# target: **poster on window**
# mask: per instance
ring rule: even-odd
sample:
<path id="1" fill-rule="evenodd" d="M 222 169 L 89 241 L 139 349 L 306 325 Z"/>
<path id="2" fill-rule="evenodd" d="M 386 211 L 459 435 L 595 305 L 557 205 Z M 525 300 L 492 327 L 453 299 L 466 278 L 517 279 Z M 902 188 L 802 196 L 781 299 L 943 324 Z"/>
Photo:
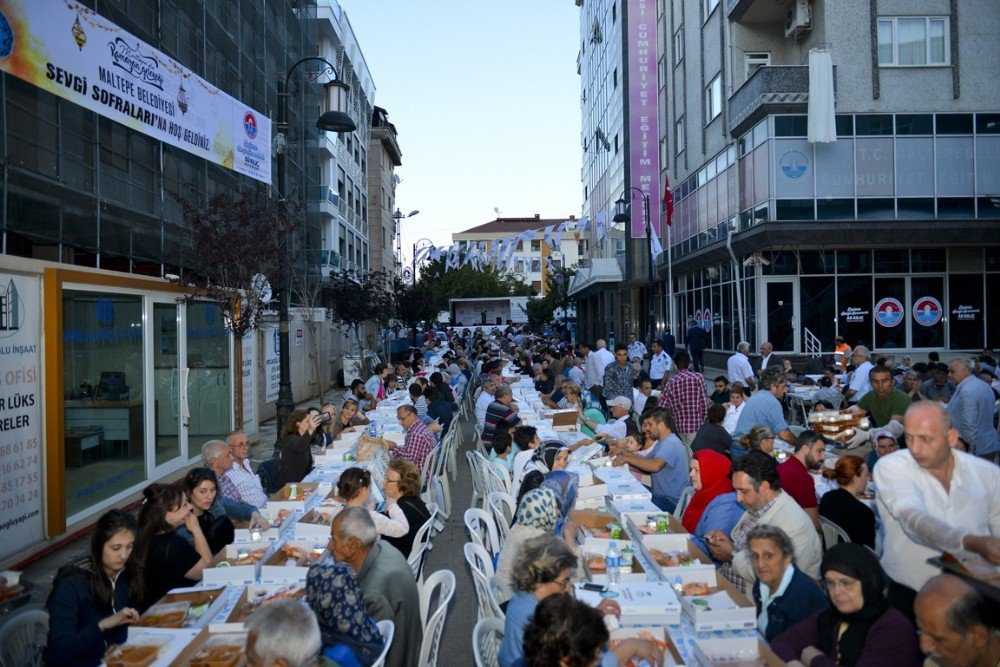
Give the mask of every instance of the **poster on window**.
<path id="1" fill-rule="evenodd" d="M 271 184 L 271 124 L 269 118 L 220 90 L 191 70 L 112 23 L 77 0 L 0 0 L 0 70 L 60 97 L 160 141 L 265 183 Z"/>
<path id="2" fill-rule="evenodd" d="M 41 422 L 39 388 L 40 360 L 39 352 L 40 328 L 40 280 L 36 277 L 0 273 L 0 536 L 0 561 L 22 550 L 24 545 L 40 541 L 43 537 L 40 446 Z"/>
<path id="3" fill-rule="evenodd" d="M 249 434 L 256 431 L 254 416 L 255 410 L 254 343 L 256 334 L 252 331 L 244 336 L 241 341 L 242 352 L 241 356 L 242 362 L 241 374 L 242 378 L 242 429 Z"/>
<path id="4" fill-rule="evenodd" d="M 264 338 L 264 344 L 265 402 L 271 403 L 277 400 L 280 388 L 279 337 L 279 328 L 266 328 L 262 327 L 261 331 Z"/>

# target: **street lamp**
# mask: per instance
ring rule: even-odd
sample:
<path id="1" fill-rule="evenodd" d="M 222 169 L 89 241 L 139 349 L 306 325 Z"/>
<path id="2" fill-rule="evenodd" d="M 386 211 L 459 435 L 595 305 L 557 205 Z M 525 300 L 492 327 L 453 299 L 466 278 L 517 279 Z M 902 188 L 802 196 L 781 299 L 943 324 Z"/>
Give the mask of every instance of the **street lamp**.
<path id="1" fill-rule="evenodd" d="M 636 187 L 628 187 L 623 193 L 622 197 L 615 202 L 613 221 L 625 223 L 629 222 L 631 218 L 631 204 L 626 199 L 634 198 L 636 194 L 642 198 L 643 206 L 643 219 L 645 228 L 647 245 L 647 255 L 649 267 L 648 277 L 650 294 L 652 294 L 655 283 L 655 272 L 652 254 L 652 235 L 650 215 L 650 199 L 648 193 Z M 655 317 L 655 309 L 652 317 Z M 653 329 L 655 330 L 655 323 Z"/>
<path id="2" fill-rule="evenodd" d="M 288 129 L 289 82 L 294 71 L 305 62 L 317 61 L 325 66 L 315 77 L 328 73 L 334 78 L 324 85 L 327 96 L 327 111 L 320 116 L 316 123 L 317 130 L 331 132 L 350 132 L 358 128 L 347 112 L 349 86 L 337 78 L 335 67 L 323 57 L 305 57 L 293 64 L 287 72 L 279 96 L 279 115 L 274 143 L 277 160 L 277 177 L 280 201 L 285 202 L 287 195 L 287 139 L 285 135 Z M 281 450 L 280 432 L 285 421 L 295 407 L 290 378 L 289 337 L 290 275 L 288 242 L 286 238 L 283 262 L 284 270 L 279 307 L 279 392 L 276 404 L 278 438 L 275 446 L 276 452 Z"/>
<path id="3" fill-rule="evenodd" d="M 412 217 L 419 214 L 419 210 L 414 210 L 405 215 L 397 208 L 392 216 L 395 222 L 396 258 L 397 262 L 399 265 L 400 277 L 403 278 L 401 240 L 401 221 L 406 218 Z"/>
<path id="4" fill-rule="evenodd" d="M 429 239 L 425 238 L 421 238 L 413 244 L 413 251 L 411 260 L 412 262 L 412 284 L 415 284 L 417 279 L 417 262 L 418 246 L 425 244 L 418 250 L 433 249 L 435 244 Z"/>

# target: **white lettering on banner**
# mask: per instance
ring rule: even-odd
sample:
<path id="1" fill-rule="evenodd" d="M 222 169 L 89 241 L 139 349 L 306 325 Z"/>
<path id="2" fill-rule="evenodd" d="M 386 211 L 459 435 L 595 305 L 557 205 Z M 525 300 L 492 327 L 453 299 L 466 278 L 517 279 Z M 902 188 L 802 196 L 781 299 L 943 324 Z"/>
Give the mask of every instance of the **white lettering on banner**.
<path id="1" fill-rule="evenodd" d="M 632 182 L 626 183 L 626 187 L 636 187 L 652 199 L 659 200 L 657 185 L 660 181 L 660 171 L 658 141 L 658 122 L 655 110 L 657 82 L 654 64 L 657 58 L 657 45 L 653 37 L 655 22 L 654 6 L 650 0 L 630 0 L 628 4 L 628 36 L 629 110 L 630 142 L 628 147 Z M 632 205 L 631 210 L 631 231 L 633 238 L 643 238 L 646 234 L 643 205 Z M 660 231 L 660 211 L 658 206 L 650 206 L 650 223 L 652 232 L 658 235 Z"/>
<path id="2" fill-rule="evenodd" d="M 255 332 L 249 332 L 241 339 L 242 353 L 242 399 L 243 403 L 242 426 L 248 433 L 256 430 L 254 421 L 255 407 L 255 385 L 254 368 Z"/>
<path id="3" fill-rule="evenodd" d="M 37 343 L 41 336 L 39 305 L 41 301 L 40 282 L 37 277 L 0 273 L 0 536 L 0 561 L 23 551 L 24 545 L 43 540 L 41 479 L 39 374 L 40 360 Z"/>
<path id="4" fill-rule="evenodd" d="M 973 321 L 977 319 L 981 311 L 982 310 L 970 305 L 959 305 L 951 312 L 959 321 Z"/>
<path id="5" fill-rule="evenodd" d="M 0 58 L 0 70 L 143 134 L 260 181 L 271 184 L 271 123 L 269 118 L 228 95 L 181 64 L 74 0 L 0 0 L 0 22 L 10 27 L 10 44 Z"/>
<path id="6" fill-rule="evenodd" d="M 280 389 L 280 378 L 279 347 L 278 342 L 279 332 L 278 328 L 262 328 L 265 344 L 264 348 L 265 378 L 265 402 L 273 402 L 277 400 Z"/>
<path id="7" fill-rule="evenodd" d="M 840 313 L 841 317 L 845 318 L 845 322 L 858 323 L 863 323 L 867 318 L 869 314 L 869 310 L 856 307 L 849 307 Z"/>

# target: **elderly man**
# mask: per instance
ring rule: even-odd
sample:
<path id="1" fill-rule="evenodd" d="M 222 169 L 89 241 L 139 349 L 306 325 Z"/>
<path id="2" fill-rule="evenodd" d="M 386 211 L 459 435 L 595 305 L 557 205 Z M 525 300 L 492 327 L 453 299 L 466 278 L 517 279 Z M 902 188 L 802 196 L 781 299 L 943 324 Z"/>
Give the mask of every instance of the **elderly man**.
<path id="1" fill-rule="evenodd" d="M 749 342 L 742 341 L 737 344 L 736 352 L 727 360 L 727 376 L 730 383 L 741 383 L 748 394 L 757 387 L 754 378 L 754 373 L 748 358 L 747 354 L 750 348 Z"/>
<path id="2" fill-rule="evenodd" d="M 612 399 L 618 397 L 627 397 L 631 402 L 632 388 L 632 370 L 629 364 L 627 348 L 624 344 L 618 344 L 615 348 L 614 356 L 615 362 L 607 365 L 604 370 L 602 386 L 603 390 L 603 398 L 609 406 Z"/>
<path id="3" fill-rule="evenodd" d="M 762 372 L 773 365 L 780 365 L 778 359 L 773 354 L 773 346 L 771 342 L 766 341 L 761 344 L 760 349 L 761 359 L 758 372 Z"/>
<path id="4" fill-rule="evenodd" d="M 322 646 L 321 632 L 315 614 L 308 606 L 296 600 L 279 600 L 257 609 L 246 623 L 248 631 L 245 652 L 249 667 L 314 667 L 319 665 Z"/>
<path id="5" fill-rule="evenodd" d="M 579 407 L 580 421 L 595 432 L 595 440 L 602 439 L 613 441 L 623 440 L 627 435 L 638 435 L 639 430 L 635 422 L 630 415 L 632 404 L 630 399 L 621 396 L 611 399 L 608 403 L 612 420 L 602 424 L 587 418 L 583 409 Z M 581 445 L 591 444 L 594 440 L 585 439 L 570 447 L 573 451 Z"/>
<path id="6" fill-rule="evenodd" d="M 267 505 L 267 496 L 263 489 L 260 477 L 252 469 L 249 458 L 250 448 L 249 439 L 243 430 L 237 430 L 232 432 L 227 436 L 226 441 L 230 448 L 233 460 L 231 468 L 225 475 L 232 486 L 230 490 L 235 489 L 235 494 L 231 499 L 243 501 L 260 509 Z M 220 490 L 225 494 L 220 477 Z"/>
<path id="7" fill-rule="evenodd" d="M 1000 662 L 1000 620 L 995 603 L 989 600 L 969 584 L 956 576 L 945 574 L 934 577 L 922 588 L 916 599 L 915 608 L 916 624 L 919 630 L 921 651 L 928 654 L 933 663 L 942 667 L 996 667 Z"/>
<path id="8" fill-rule="evenodd" d="M 417 664 L 422 641 L 422 625 L 420 613 L 420 595 L 411 569 L 406 560 L 396 548 L 383 541 L 379 541 L 376 527 L 367 510 L 360 507 L 348 507 L 337 514 L 331 527 L 330 551 L 335 561 L 350 565 L 357 574 L 356 578 L 364 597 L 365 612 L 377 621 L 390 619 L 394 624 L 394 638 L 385 663 L 389 667 L 406 667 Z"/>
<path id="9" fill-rule="evenodd" d="M 385 441 L 393 456 L 410 461 L 422 472 L 428 456 L 437 444 L 437 440 L 434 434 L 421 420 L 414 406 L 406 404 L 397 407 L 397 419 L 402 426 L 406 433 L 403 446 L 399 447 L 394 441 L 390 440 Z"/>
<path id="10" fill-rule="evenodd" d="M 708 400 L 703 376 L 690 370 L 690 358 L 686 350 L 678 350 L 673 357 L 678 372 L 664 387 L 658 401 L 658 406 L 670 408 L 677 428 L 677 435 L 685 444 L 690 445 L 699 429 L 706 419 Z"/>
<path id="11" fill-rule="evenodd" d="M 229 446 L 226 442 L 219 440 L 211 440 L 202 445 L 202 458 L 205 465 L 215 472 L 218 482 L 219 493 L 217 494 L 211 510 L 213 514 L 223 513 L 233 519 L 239 521 L 249 521 L 250 527 L 263 529 L 267 527 L 267 523 L 259 513 L 257 507 L 232 496 L 235 492 L 234 487 L 228 479 L 228 472 L 231 468 L 233 461 Z M 228 489 L 230 496 L 223 490 Z"/>
<path id="12" fill-rule="evenodd" d="M 993 417 L 995 406 L 995 395 L 991 386 L 974 375 L 976 360 L 972 358 L 952 359 L 948 364 L 950 380 L 955 384 L 955 390 L 948 404 L 948 411 L 960 437 L 968 444 L 970 452 L 980 457 L 995 462 L 1000 451 L 1000 439 L 993 423 Z"/>
<path id="13" fill-rule="evenodd" d="M 732 480 L 738 502 L 747 510 L 729 536 L 718 530 L 708 531 L 706 543 L 713 558 L 723 563 L 721 573 L 744 592 L 748 591 L 755 578 L 752 557 L 748 544 L 747 535 L 756 525 L 770 524 L 786 531 L 794 545 L 795 563 L 801 571 L 814 579 L 819 579 L 822 549 L 819 537 L 813 523 L 802 509 L 782 488 L 776 460 L 764 452 L 752 451 L 732 464 Z"/>
<path id="14" fill-rule="evenodd" d="M 874 365 L 870 361 L 871 353 L 867 347 L 860 345 L 854 348 L 852 356 L 852 360 L 856 366 L 850 381 L 849 386 L 845 394 L 846 399 L 851 403 L 856 403 L 867 393 L 871 390 L 869 374 Z"/>
<path id="15" fill-rule="evenodd" d="M 794 454 L 778 466 L 778 470 L 782 489 L 795 500 L 810 518 L 817 530 L 820 530 L 818 504 L 815 483 L 811 475 L 821 470 L 825 459 L 825 441 L 816 431 L 806 430 L 798 436 L 794 445 Z"/>
<path id="16" fill-rule="evenodd" d="M 619 448 L 613 460 L 614 465 L 629 465 L 651 476 L 652 485 L 652 502 L 664 512 L 674 512 L 681 493 L 689 485 L 688 467 L 690 458 L 686 445 L 670 430 L 668 413 L 662 407 L 648 411 L 642 421 L 643 432 L 647 437 L 657 440 L 648 457 Z"/>
<path id="17" fill-rule="evenodd" d="M 503 382 L 497 377 L 492 375 L 487 377 L 483 384 L 480 392 L 476 399 L 475 408 L 476 421 L 480 429 L 484 428 L 487 410 L 490 404 L 495 400 L 494 396 L 496 388 Z"/>
<path id="18" fill-rule="evenodd" d="M 517 406 L 513 404 L 513 396 L 510 387 L 501 385 L 495 390 L 494 400 L 487 408 L 482 436 L 482 441 L 488 448 L 491 444 L 499 423 L 504 422 L 507 427 L 516 426 L 521 423 L 517 413 Z"/>
<path id="19" fill-rule="evenodd" d="M 915 593 L 937 572 L 926 560 L 947 551 L 954 553 L 963 550 L 976 552 L 995 564 L 1000 564 L 1000 468 L 977 457 L 957 450 L 958 434 L 946 409 L 933 402 L 924 401 L 912 404 L 905 414 L 904 425 L 907 448 L 881 458 L 873 474 L 877 489 L 878 514 L 885 530 L 882 563 L 892 582 L 889 594 L 890 604 L 911 618 Z"/>
<path id="20" fill-rule="evenodd" d="M 737 438 L 747 433 L 756 425 L 762 425 L 766 426 L 781 439 L 790 444 L 795 443 L 795 438 L 792 434 L 785 419 L 781 401 L 787 391 L 787 381 L 783 369 L 778 366 L 774 366 L 762 372 L 760 380 L 760 391 L 755 392 L 745 403 L 733 435 Z"/>
<path id="21" fill-rule="evenodd" d="M 884 366 L 875 366 L 869 372 L 869 382 L 872 389 L 857 402 L 856 408 L 868 412 L 872 418 L 872 425 L 877 428 L 889 428 L 897 437 L 902 434 L 902 424 L 903 416 L 912 402 L 908 395 L 894 386 L 894 381 L 891 370 Z"/>
<path id="22" fill-rule="evenodd" d="M 649 374 L 653 389 L 657 389 L 661 388 L 663 383 L 673 369 L 673 364 L 671 356 L 664 348 L 663 343 L 658 340 L 653 340 L 651 344 L 652 353 L 650 359 L 649 370 Z"/>
<path id="23" fill-rule="evenodd" d="M 585 373 L 583 360 L 568 350 L 565 360 L 564 373 L 570 381 L 579 386 L 585 387 Z"/>

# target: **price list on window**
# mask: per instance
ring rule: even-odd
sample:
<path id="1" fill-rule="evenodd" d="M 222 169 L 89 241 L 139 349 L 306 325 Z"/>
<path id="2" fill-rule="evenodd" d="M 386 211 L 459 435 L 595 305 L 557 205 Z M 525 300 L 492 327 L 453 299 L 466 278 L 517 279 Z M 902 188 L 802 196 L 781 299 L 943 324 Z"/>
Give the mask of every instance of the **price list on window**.
<path id="1" fill-rule="evenodd" d="M 0 561 L 14 554 L 29 544 L 43 538 L 41 483 L 41 416 L 39 391 L 40 367 L 39 342 L 41 338 L 40 321 L 40 280 L 36 277 L 0 272 L 0 536 Z"/>

